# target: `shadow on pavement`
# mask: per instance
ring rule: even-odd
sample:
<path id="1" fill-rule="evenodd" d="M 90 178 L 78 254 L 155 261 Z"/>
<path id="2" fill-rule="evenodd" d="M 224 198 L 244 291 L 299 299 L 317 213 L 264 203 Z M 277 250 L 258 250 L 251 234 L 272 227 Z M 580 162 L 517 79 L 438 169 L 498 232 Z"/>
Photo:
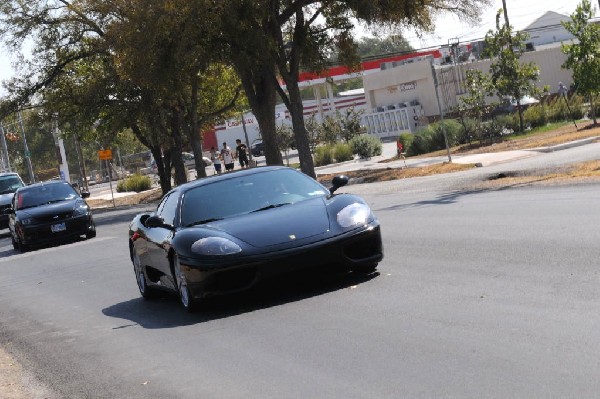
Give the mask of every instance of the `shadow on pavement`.
<path id="1" fill-rule="evenodd" d="M 192 314 L 188 314 L 180 304 L 176 294 L 165 292 L 164 296 L 156 299 L 146 300 L 140 297 L 110 306 L 102 310 L 104 315 L 131 321 L 115 328 L 119 329 L 138 325 L 144 328 L 155 329 L 172 328 L 187 325 L 191 325 L 251 312 L 302 300 L 328 293 L 350 288 L 369 281 L 380 275 L 378 272 L 367 275 L 346 272 L 342 273 L 301 274 L 293 273 L 277 277 L 264 282 L 252 289 L 243 293 L 216 297 L 204 302 L 199 310 Z"/>

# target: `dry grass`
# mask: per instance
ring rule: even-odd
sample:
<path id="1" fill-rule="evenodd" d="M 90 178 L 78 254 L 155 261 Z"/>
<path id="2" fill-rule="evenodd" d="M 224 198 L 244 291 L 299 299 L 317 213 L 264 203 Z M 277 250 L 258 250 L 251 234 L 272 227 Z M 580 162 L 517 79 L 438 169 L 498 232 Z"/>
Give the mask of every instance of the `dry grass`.
<path id="1" fill-rule="evenodd" d="M 451 152 L 457 154 L 471 154 L 530 149 L 534 148 L 552 146 L 592 137 L 600 136 L 600 127 L 592 127 L 590 122 L 580 122 L 577 130 L 573 124 L 569 124 L 546 132 L 540 132 L 527 135 L 516 135 L 508 138 L 504 141 L 482 146 L 476 146 L 462 145 L 451 149 Z M 416 156 L 419 157 L 442 156 L 446 154 L 446 150 L 436 151 L 437 152 Z"/>
<path id="2" fill-rule="evenodd" d="M 404 168 L 401 169 L 395 168 L 350 171 L 343 173 L 357 183 L 368 183 L 418 177 L 455 172 L 470 169 L 476 166 L 472 164 L 441 163 L 424 167 Z M 327 185 L 334 176 L 334 174 L 318 175 L 318 181 Z"/>
<path id="3" fill-rule="evenodd" d="M 577 130 L 572 123 L 546 132 L 540 132 L 530 135 L 514 136 L 504 141 L 484 146 L 473 146 L 465 145 L 451 149 L 452 154 L 469 154 L 488 153 L 553 146 L 587 138 L 600 136 L 600 127 L 592 127 L 590 122 L 579 123 Z M 568 183 L 600 180 L 600 161 L 593 161 L 571 165 L 560 170 L 546 171 L 540 171 L 529 174 L 521 174 L 517 176 L 508 176 L 482 183 L 486 186 L 501 186 L 535 184 Z M 405 173 L 413 169 L 399 172 L 392 172 L 388 169 L 383 171 L 360 171 L 356 176 L 352 173 L 348 173 L 348 177 L 359 177 L 364 182 L 384 181 L 410 177 L 424 176 L 441 173 L 447 173 L 463 169 L 451 169 L 445 170 L 442 164 L 423 168 L 416 168 L 415 174 Z M 432 153 L 425 154 L 416 157 L 446 156 L 446 149 Z M 332 176 L 324 176 L 318 180 L 329 183 Z M 474 166 L 466 165 L 465 169 Z"/>

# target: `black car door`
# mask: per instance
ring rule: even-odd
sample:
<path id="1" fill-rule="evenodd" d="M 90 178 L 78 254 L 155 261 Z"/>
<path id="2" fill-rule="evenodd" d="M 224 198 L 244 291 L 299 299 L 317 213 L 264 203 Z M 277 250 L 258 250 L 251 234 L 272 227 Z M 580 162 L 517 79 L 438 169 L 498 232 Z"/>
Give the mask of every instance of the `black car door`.
<path id="1" fill-rule="evenodd" d="M 174 228 L 163 227 L 146 228 L 147 242 L 147 249 L 148 261 L 151 266 L 163 273 L 170 276 L 171 275 L 168 254 L 171 247 L 171 243 L 174 233 L 174 229 L 176 222 L 175 218 L 178 213 L 179 196 L 179 192 L 172 192 L 165 198 L 157 210 L 157 216 L 161 217 L 166 225 L 172 226 Z"/>

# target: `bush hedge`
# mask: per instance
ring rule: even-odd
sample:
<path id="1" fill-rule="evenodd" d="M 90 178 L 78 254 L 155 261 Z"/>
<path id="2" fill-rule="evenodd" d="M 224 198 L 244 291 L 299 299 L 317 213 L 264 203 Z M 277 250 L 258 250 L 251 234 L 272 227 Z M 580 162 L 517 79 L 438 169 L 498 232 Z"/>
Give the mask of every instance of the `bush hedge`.
<path id="1" fill-rule="evenodd" d="M 349 144 L 352 150 L 353 154 L 357 154 L 361 158 L 368 158 L 382 154 L 382 144 L 380 139 L 374 136 L 367 134 L 361 134 L 356 136 L 350 140 Z"/>
<path id="2" fill-rule="evenodd" d="M 336 143 L 333 149 L 333 155 L 336 162 L 343 162 L 353 160 L 354 156 L 352 149 L 349 144 L 343 143 Z"/>
<path id="3" fill-rule="evenodd" d="M 144 176 L 139 174 L 135 174 L 130 176 L 125 179 L 118 182 L 117 187 L 117 192 L 132 192 L 130 191 L 139 192 L 149 190 L 152 186 L 152 181 L 148 176 Z"/>

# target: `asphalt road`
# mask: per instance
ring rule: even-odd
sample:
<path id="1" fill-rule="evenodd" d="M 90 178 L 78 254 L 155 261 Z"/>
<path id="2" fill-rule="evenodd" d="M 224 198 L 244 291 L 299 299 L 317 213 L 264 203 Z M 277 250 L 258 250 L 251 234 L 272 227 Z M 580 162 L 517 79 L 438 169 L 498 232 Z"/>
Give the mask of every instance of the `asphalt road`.
<path id="1" fill-rule="evenodd" d="M 295 276 L 275 281 L 246 294 L 222 299 L 202 313 L 187 315 L 173 296 L 146 302 L 139 297 L 127 251 L 127 223 L 140 208 L 98 213 L 98 238 L 17 255 L 6 238 L 0 240 L 0 343 L 16 348 L 18 360 L 61 398 L 485 398 L 593 398 L 598 397 L 600 356 L 600 297 L 598 261 L 600 254 L 600 184 L 477 191 L 468 189 L 469 183 L 493 174 L 525 167 L 545 167 L 585 158 L 598 158 L 598 147 L 594 145 L 458 174 L 367 185 L 348 186 L 343 190 L 363 193 L 382 223 L 386 257 L 375 275 L 361 278 L 350 275 Z"/>

